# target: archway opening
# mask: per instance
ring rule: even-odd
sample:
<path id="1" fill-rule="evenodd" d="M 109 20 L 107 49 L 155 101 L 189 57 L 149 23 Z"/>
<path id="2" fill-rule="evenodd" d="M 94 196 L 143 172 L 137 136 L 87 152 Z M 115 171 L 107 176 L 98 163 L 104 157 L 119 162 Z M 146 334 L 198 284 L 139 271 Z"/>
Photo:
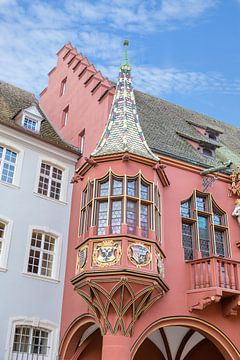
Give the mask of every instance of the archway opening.
<path id="1" fill-rule="evenodd" d="M 133 359 L 136 360 L 144 360 L 148 358 L 152 360 L 200 360 L 204 359 L 224 360 L 224 357 L 212 341 L 196 330 L 189 327 L 181 326 L 168 326 L 157 329 L 148 335 L 138 349 Z"/>

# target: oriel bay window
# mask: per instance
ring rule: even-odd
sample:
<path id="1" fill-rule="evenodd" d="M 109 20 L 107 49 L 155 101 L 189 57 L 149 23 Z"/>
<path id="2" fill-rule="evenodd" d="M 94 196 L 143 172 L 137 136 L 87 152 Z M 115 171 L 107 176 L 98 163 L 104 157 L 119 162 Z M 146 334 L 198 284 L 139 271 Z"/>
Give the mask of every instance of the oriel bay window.
<path id="1" fill-rule="evenodd" d="M 229 242 L 228 235 L 227 215 L 216 203 L 210 194 L 194 191 L 191 198 L 181 203 L 182 231 L 182 242 L 184 250 L 184 256 L 185 260 L 192 260 L 197 257 L 197 252 L 203 257 L 213 256 L 226 257 L 230 256 Z"/>
<path id="2" fill-rule="evenodd" d="M 106 235 L 107 231 L 111 234 L 120 234 L 122 231 L 122 225 L 125 224 L 128 234 L 136 234 L 138 226 L 141 230 L 141 235 L 146 238 L 149 236 L 149 229 L 155 231 L 158 239 L 160 239 L 160 196 L 156 186 L 144 179 L 140 173 L 134 177 L 117 176 L 110 172 L 106 177 L 88 183 L 82 194 L 81 206 L 80 227 L 79 229 L 80 235 L 84 234 L 90 226 L 95 226 L 97 230 L 97 235 Z M 89 192 L 91 193 L 89 197 Z"/>

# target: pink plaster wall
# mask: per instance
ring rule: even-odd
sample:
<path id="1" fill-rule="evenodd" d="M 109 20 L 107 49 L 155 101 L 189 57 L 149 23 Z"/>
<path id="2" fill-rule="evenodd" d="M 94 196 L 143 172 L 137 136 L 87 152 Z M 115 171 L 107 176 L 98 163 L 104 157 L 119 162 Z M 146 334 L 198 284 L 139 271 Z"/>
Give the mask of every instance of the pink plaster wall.
<path id="1" fill-rule="evenodd" d="M 239 317 L 223 317 L 220 304 L 214 304 L 202 311 L 188 312 L 185 292 L 190 288 L 189 265 L 184 262 L 181 233 L 180 202 L 190 197 L 194 189 L 202 190 L 202 178 L 199 174 L 188 169 L 181 169 L 172 165 L 168 165 L 165 170 L 170 181 L 170 186 L 165 188 L 160 185 L 161 191 L 162 215 L 162 248 L 166 255 L 165 269 L 166 277 L 166 282 L 170 288 L 169 292 L 161 299 L 137 322 L 132 339 L 132 344 L 147 326 L 158 319 L 163 317 L 183 315 L 197 317 L 213 324 L 223 331 L 239 349 Z M 109 93 L 101 102 L 98 102 L 100 89 L 91 95 L 90 84 L 86 86 L 83 84 L 86 74 L 79 80 L 72 68 L 72 64 L 68 66 L 67 61 L 62 59 L 66 51 L 65 47 L 59 54 L 57 68 L 49 75 L 49 82 L 47 90 L 41 96 L 40 103 L 46 113 L 65 138 L 77 146 L 79 132 L 86 128 L 86 140 L 85 155 L 89 155 L 96 145 L 101 135 L 107 120 L 113 95 Z M 145 177 L 158 182 L 156 173 L 149 167 L 137 163 L 117 161 L 119 162 L 104 163 L 92 169 L 85 177 L 83 181 L 73 185 L 73 193 L 71 217 L 69 233 L 69 242 L 62 317 L 61 337 L 73 320 L 82 313 L 88 312 L 87 306 L 80 296 L 74 293 L 70 280 L 74 276 L 76 261 L 76 252 L 75 248 L 83 239 L 78 238 L 79 215 L 81 192 L 85 186 L 88 178 L 100 178 L 108 172 L 110 165 L 114 173 L 121 175 L 125 174 L 134 175 L 141 169 Z M 234 205 L 234 199 L 228 197 L 228 184 L 224 181 L 218 179 L 209 190 L 212 194 L 217 204 L 229 214 L 229 224 L 232 258 L 240 261 L 239 250 L 236 245 L 240 235 L 240 230 L 236 221 L 231 215 Z M 61 111 L 69 104 L 69 125 L 65 128 L 61 128 Z M 63 96 L 59 97 L 61 81 L 67 76 L 67 90 Z"/>

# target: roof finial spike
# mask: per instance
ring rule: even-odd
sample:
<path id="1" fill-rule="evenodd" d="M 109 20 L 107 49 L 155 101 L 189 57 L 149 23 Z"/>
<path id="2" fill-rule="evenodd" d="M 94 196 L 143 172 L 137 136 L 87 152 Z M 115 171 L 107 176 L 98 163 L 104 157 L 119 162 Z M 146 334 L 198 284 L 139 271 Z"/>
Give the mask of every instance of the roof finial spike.
<path id="1" fill-rule="evenodd" d="M 122 64 L 123 66 L 128 65 L 129 65 L 128 60 L 128 48 L 129 42 L 128 40 L 124 40 L 123 44 L 124 48 L 123 64 Z"/>

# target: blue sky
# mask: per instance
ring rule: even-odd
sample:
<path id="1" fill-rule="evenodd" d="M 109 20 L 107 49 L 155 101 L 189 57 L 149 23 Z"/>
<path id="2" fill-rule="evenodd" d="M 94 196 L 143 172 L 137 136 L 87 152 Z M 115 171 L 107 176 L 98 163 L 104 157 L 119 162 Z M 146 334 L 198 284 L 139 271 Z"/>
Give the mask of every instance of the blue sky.
<path id="1" fill-rule="evenodd" d="M 56 58 L 55 54 L 64 44 L 70 41 L 80 51 L 106 76 L 115 81 L 122 56 L 122 40 L 126 38 L 130 40 L 129 58 L 133 68 L 134 87 L 182 106 L 208 115 L 240 127 L 240 0 L 96 0 L 32 1 L 8 0 L 0 0 L 0 79 L 17 85 L 38 95 L 47 84 L 47 74 L 51 68 L 55 66 Z"/>

